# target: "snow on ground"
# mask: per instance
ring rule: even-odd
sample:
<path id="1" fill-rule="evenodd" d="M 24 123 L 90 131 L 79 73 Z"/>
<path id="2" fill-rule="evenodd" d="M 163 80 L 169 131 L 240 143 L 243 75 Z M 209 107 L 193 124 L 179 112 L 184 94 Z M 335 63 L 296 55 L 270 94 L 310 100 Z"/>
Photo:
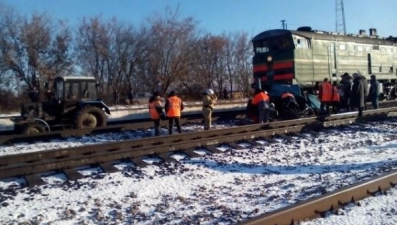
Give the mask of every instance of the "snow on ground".
<path id="1" fill-rule="evenodd" d="M 131 131 L 119 132 L 112 132 L 100 134 L 85 136 L 77 137 L 73 137 L 65 139 L 53 139 L 49 141 L 42 141 L 31 144 L 22 142 L 10 145 L 0 145 L 0 155 L 7 155 L 16 154 L 39 151 L 54 149 L 67 148 L 75 147 L 85 145 L 100 144 L 108 142 L 112 142 L 116 141 L 137 139 L 150 137 L 154 136 L 154 129 L 148 129 L 144 130 Z M 190 124 L 186 125 L 182 125 L 182 132 L 188 132 L 199 131 L 203 130 L 203 125 L 197 124 Z M 212 129 L 218 129 L 225 128 L 234 126 L 229 122 L 218 122 L 214 121 L 212 125 Z M 161 128 L 161 135 L 168 135 L 168 128 Z M 174 126 L 174 133 L 177 133 L 175 125 Z"/>
<path id="2" fill-rule="evenodd" d="M 387 195 L 379 195 L 375 197 L 370 197 L 359 201 L 360 206 L 355 206 L 354 204 L 350 204 L 343 209 L 339 210 L 339 215 L 328 215 L 327 217 L 323 218 L 316 219 L 312 221 L 302 223 L 302 225 L 333 225 L 337 224 L 350 225 L 348 224 L 355 225 L 359 224 L 362 225 L 393 225 L 397 224 L 397 187 L 391 189 L 387 191 Z"/>
<path id="3" fill-rule="evenodd" d="M 44 174 L 47 185 L 31 188 L 24 187 L 24 182 L 19 178 L 0 181 L 0 224 L 15 224 L 19 223 L 32 224 L 232 224 L 263 213 L 272 211 L 349 185 L 397 168 L 397 144 L 395 128 L 397 121 L 384 123 L 371 123 L 365 127 L 355 126 L 343 127 L 322 133 L 317 138 L 308 134 L 306 139 L 296 138 L 290 144 L 279 138 L 276 143 L 261 142 L 263 146 L 254 148 L 246 144 L 242 144 L 246 149 L 237 151 L 221 145 L 222 154 L 210 154 L 204 150 L 198 150 L 202 157 L 188 159 L 182 154 L 175 155 L 177 162 L 157 164 L 155 159 L 150 159 L 153 165 L 138 169 L 128 162 L 121 162 L 116 165 L 122 171 L 110 174 L 101 173 L 99 168 L 80 168 L 81 173 L 87 177 L 76 181 L 66 181 L 63 174 Z"/>

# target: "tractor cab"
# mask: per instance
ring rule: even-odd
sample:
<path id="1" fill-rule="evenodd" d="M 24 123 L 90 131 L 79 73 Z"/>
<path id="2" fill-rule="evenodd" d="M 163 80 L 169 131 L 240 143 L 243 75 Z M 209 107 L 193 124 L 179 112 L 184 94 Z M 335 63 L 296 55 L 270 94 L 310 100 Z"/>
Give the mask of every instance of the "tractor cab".
<path id="1" fill-rule="evenodd" d="M 49 90 L 49 92 L 53 91 L 53 97 L 56 101 L 61 102 L 71 101 L 86 100 L 95 100 L 99 99 L 98 96 L 98 90 L 99 84 L 94 77 L 56 77 L 53 82 L 52 89 Z"/>
<path id="2" fill-rule="evenodd" d="M 39 102 L 23 103 L 21 107 L 21 116 L 15 128 L 23 133 L 40 133 L 46 130 L 49 131 L 55 128 L 89 128 L 104 127 L 107 123 L 106 114 L 110 114 L 110 109 L 98 97 L 98 92 L 99 84 L 94 77 L 88 77 L 68 76 L 62 77 L 58 76 L 52 82 L 44 84 L 45 90 L 45 96 L 46 100 Z"/>

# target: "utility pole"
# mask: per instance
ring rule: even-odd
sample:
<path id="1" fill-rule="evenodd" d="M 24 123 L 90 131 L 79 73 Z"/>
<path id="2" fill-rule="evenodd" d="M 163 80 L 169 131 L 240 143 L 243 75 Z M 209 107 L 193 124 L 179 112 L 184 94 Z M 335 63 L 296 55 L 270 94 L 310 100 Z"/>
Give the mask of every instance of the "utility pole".
<path id="1" fill-rule="evenodd" d="M 284 22 L 287 20 L 281 20 L 282 24 L 282 27 L 284 30 L 287 29 L 287 24 Z"/>
<path id="2" fill-rule="evenodd" d="M 336 15 L 335 22 L 335 31 L 341 33 L 346 34 L 346 24 L 345 20 L 344 7 L 343 0 L 335 0 L 335 17 Z"/>

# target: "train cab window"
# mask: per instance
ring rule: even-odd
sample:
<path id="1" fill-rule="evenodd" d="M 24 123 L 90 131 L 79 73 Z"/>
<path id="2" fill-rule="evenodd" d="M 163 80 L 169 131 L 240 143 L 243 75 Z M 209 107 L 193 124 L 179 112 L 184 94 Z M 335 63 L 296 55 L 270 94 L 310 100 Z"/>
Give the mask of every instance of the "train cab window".
<path id="1" fill-rule="evenodd" d="M 301 38 L 303 39 L 299 38 L 295 38 L 293 39 L 295 48 L 310 48 L 310 41 L 307 39 Z"/>
<path id="2" fill-rule="evenodd" d="M 254 50 L 256 54 L 264 53 L 270 51 L 276 51 L 294 49 L 294 46 L 292 41 L 291 36 L 278 36 L 276 37 L 268 38 L 254 42 Z"/>
<path id="3" fill-rule="evenodd" d="M 346 50 L 346 46 L 342 44 L 340 46 L 339 44 L 339 49 L 342 50 Z"/>

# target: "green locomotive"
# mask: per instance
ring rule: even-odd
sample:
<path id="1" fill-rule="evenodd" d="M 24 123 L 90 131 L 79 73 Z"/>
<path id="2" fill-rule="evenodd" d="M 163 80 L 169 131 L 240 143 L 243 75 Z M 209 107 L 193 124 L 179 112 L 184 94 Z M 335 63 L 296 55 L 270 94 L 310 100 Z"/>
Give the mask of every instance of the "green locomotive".
<path id="1" fill-rule="evenodd" d="M 371 74 L 376 74 L 377 78 L 383 85 L 386 96 L 392 97 L 396 97 L 397 63 L 397 37 L 380 38 L 377 34 L 375 29 L 369 29 L 369 35 L 362 29 L 357 35 L 349 34 L 346 35 L 333 32 L 328 32 L 313 30 L 309 27 L 301 27 L 296 30 L 286 30 L 278 29 L 265 31 L 255 36 L 252 40 L 255 54 L 253 58 L 253 68 L 254 82 L 261 81 L 261 86 L 266 88 L 278 84 L 298 84 L 302 90 L 314 90 L 321 81 L 326 77 L 332 82 L 340 80 L 340 76 L 346 72 L 350 74 L 358 71 L 369 80 Z"/>

